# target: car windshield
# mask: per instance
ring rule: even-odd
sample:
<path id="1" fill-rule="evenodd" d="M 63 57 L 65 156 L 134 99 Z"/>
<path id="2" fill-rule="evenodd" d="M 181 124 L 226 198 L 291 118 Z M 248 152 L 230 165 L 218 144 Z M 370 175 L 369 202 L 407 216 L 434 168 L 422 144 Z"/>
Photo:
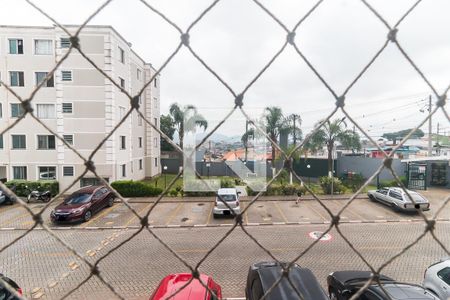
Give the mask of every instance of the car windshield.
<path id="1" fill-rule="evenodd" d="M 89 201 L 91 194 L 87 193 L 75 193 L 77 194 L 73 194 L 68 198 L 66 198 L 65 203 L 68 204 L 79 204 L 86 203 Z"/>
<path id="2" fill-rule="evenodd" d="M 219 193 L 220 198 L 219 197 L 218 196 L 218 200 L 219 202 L 221 197 L 221 199 L 224 201 L 228 201 L 227 202 L 231 201 L 235 201 L 236 200 L 236 196 L 232 194 L 220 194 Z"/>

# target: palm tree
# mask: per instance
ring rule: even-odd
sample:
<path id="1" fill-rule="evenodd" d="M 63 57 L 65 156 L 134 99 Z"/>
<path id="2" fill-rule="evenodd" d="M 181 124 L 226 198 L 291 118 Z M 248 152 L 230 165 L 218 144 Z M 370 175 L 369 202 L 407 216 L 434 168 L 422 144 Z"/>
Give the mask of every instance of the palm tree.
<path id="1" fill-rule="evenodd" d="M 290 114 L 287 118 L 288 125 L 290 128 L 290 130 L 289 130 L 293 137 L 293 145 L 296 146 L 297 140 L 301 140 L 302 138 L 302 130 L 300 129 L 302 121 L 301 116 L 298 114 L 292 113 L 294 114 Z"/>
<path id="2" fill-rule="evenodd" d="M 359 144 L 359 136 L 357 135 L 355 136 L 353 132 L 345 129 L 346 126 L 345 117 L 341 119 L 337 119 L 333 121 L 327 120 L 324 124 L 311 138 L 308 144 L 308 148 L 313 151 L 317 151 L 319 149 L 325 144 L 327 148 L 328 156 L 328 171 L 332 173 L 332 155 L 334 147 L 335 142 L 339 141 L 344 144 L 350 141 L 354 144 L 356 139 Z M 322 120 L 319 124 L 323 122 Z"/>
<path id="3" fill-rule="evenodd" d="M 284 116 L 280 107 L 276 107 L 272 106 L 273 107 L 265 107 L 265 114 L 263 119 L 265 127 L 266 127 L 266 131 L 271 140 L 278 143 L 278 138 L 280 134 L 287 133 L 290 131 L 287 120 Z M 271 143 L 272 153 L 272 167 L 274 167 L 275 159 L 275 154 L 276 150 L 275 146 Z"/>
<path id="4" fill-rule="evenodd" d="M 207 129 L 208 123 L 204 117 L 200 114 L 198 112 L 195 106 L 191 105 L 185 105 L 182 110 L 177 103 L 174 103 L 170 106 L 169 111 L 170 115 L 172 116 L 174 125 L 179 137 L 179 145 L 182 150 L 183 148 L 183 141 L 185 132 L 190 132 L 194 131 L 196 127 Z"/>

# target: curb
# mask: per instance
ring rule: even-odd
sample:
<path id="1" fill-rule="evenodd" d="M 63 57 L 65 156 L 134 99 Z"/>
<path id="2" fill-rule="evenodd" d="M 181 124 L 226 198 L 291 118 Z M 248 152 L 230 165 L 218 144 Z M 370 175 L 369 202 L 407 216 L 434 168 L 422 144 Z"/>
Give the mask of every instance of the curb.
<path id="1" fill-rule="evenodd" d="M 148 228 L 153 229 L 169 229 L 192 228 L 208 228 L 227 227 L 231 227 L 235 225 L 235 223 L 226 223 L 224 224 L 200 224 L 186 225 L 180 224 L 158 225 L 149 225 Z M 245 227 L 272 226 L 284 226 L 307 225 L 330 225 L 331 221 L 300 221 L 298 222 L 282 222 L 260 223 L 249 223 L 242 225 Z M 399 223 L 420 223 L 424 222 L 423 219 L 409 219 L 387 220 L 341 220 L 338 224 L 376 224 Z M 94 227 L 76 227 L 72 226 L 70 227 L 51 227 L 51 230 L 60 231 L 74 230 L 83 231 L 87 231 L 129 229 L 140 229 L 142 226 L 116 226 Z M 4 228 L 0 228 L 0 231 L 25 231 L 30 229 L 28 228 L 18 228 L 6 227 Z M 450 222 L 450 218 L 446 219 L 441 218 L 436 220 L 436 222 Z M 44 231 L 43 227 L 37 227 L 32 230 Z"/>

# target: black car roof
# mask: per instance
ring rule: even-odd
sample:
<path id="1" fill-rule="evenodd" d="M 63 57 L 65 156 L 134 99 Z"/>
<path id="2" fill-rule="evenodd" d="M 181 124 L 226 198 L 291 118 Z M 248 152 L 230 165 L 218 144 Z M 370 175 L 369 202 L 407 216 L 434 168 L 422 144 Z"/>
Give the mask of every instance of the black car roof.
<path id="1" fill-rule="evenodd" d="M 289 277 L 296 289 L 305 300 L 316 300 L 329 299 L 323 290 L 313 273 L 308 268 L 302 268 L 295 264 L 290 268 Z M 252 265 L 252 270 L 256 271 L 259 275 L 265 293 L 282 275 L 282 268 L 279 263 L 273 262 L 275 263 L 260 263 Z M 287 279 L 283 277 L 278 285 L 269 293 L 265 299 L 269 300 L 298 299 L 297 294 Z"/>

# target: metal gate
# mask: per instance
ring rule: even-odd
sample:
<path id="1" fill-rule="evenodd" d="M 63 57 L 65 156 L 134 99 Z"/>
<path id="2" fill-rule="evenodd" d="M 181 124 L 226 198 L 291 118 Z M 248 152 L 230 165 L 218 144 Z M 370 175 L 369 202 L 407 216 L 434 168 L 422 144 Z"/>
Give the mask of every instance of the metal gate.
<path id="1" fill-rule="evenodd" d="M 409 163 L 408 166 L 407 174 L 407 178 L 408 188 L 411 189 L 422 190 L 426 190 L 427 186 L 426 182 L 427 174 L 427 165 L 425 164 Z"/>
<path id="2" fill-rule="evenodd" d="M 430 184 L 432 185 L 439 186 L 445 186 L 447 183 L 447 174 L 446 163 L 432 163 L 431 166 L 431 180 Z"/>

